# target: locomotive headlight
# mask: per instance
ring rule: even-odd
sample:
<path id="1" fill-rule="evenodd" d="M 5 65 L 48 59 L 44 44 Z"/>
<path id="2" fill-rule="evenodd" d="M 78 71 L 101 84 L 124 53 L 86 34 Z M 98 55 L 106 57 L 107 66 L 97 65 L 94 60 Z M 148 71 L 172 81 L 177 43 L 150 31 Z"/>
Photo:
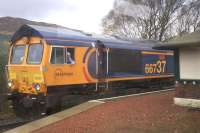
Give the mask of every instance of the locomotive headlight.
<path id="1" fill-rule="evenodd" d="M 40 91 L 41 86 L 39 85 L 41 84 L 35 84 L 35 89 L 38 91 Z"/>
<path id="2" fill-rule="evenodd" d="M 9 80 L 8 83 L 8 87 L 12 87 L 13 84 L 11 80 Z"/>

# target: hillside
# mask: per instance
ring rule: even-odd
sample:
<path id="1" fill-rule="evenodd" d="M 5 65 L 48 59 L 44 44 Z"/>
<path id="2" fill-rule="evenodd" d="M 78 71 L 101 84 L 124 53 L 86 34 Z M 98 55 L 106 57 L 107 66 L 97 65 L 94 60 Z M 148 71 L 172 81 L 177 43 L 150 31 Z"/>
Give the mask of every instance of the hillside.
<path id="1" fill-rule="evenodd" d="M 25 24 L 37 25 L 44 26 L 58 27 L 62 27 L 62 26 L 54 24 L 53 24 L 42 22 L 31 21 L 26 19 L 21 18 L 7 17 L 0 17 L 0 34 L 9 35 L 13 34 L 19 27 Z"/>

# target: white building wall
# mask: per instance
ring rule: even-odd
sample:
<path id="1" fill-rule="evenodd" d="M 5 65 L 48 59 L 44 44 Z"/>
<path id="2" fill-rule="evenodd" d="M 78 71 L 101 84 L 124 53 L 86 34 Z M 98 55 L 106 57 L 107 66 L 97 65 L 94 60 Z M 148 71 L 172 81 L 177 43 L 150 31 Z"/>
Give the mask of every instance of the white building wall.
<path id="1" fill-rule="evenodd" d="M 193 48 L 182 48 L 181 47 L 179 56 L 180 66 L 180 79 L 191 79 L 200 80 L 200 47 L 195 47 Z"/>

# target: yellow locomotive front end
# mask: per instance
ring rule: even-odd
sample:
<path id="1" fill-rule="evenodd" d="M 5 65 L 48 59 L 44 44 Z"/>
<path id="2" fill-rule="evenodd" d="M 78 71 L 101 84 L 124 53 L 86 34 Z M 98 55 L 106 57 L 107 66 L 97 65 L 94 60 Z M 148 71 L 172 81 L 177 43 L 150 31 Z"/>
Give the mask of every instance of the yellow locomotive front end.
<path id="1" fill-rule="evenodd" d="M 44 83 L 44 79 L 42 69 L 42 60 L 44 48 L 44 46 L 41 42 L 39 38 L 35 38 L 33 37 L 30 39 L 26 38 L 28 37 L 24 37 L 18 41 L 11 46 L 10 51 L 9 62 L 7 67 L 8 71 L 8 87 L 9 87 L 11 91 L 13 91 L 26 94 L 32 94 L 45 93 L 46 91 Z"/>
<path id="2" fill-rule="evenodd" d="M 26 68 L 26 67 L 13 66 L 9 66 L 9 69 L 8 73 L 9 75 L 8 86 L 13 93 L 13 91 L 15 92 L 27 94 L 36 94 L 45 92 L 45 88 L 44 83 L 43 76 L 42 72 L 40 72 L 39 68 L 35 67 Z"/>
<path id="3" fill-rule="evenodd" d="M 24 108 L 28 108 L 32 110 L 32 107 L 34 107 L 34 105 L 39 103 L 40 107 L 45 105 L 40 104 L 44 102 L 44 98 L 46 94 L 46 88 L 44 79 L 43 68 L 43 61 L 45 58 L 44 54 L 45 50 L 45 41 L 41 40 L 43 39 L 39 37 L 27 37 L 25 36 L 20 38 L 16 41 L 11 43 L 9 58 L 8 64 L 7 67 L 7 76 L 9 92 L 10 97 L 13 103 L 14 110 L 15 110 L 17 114 L 27 114 L 27 112 L 23 112 L 27 109 L 21 109 Z"/>

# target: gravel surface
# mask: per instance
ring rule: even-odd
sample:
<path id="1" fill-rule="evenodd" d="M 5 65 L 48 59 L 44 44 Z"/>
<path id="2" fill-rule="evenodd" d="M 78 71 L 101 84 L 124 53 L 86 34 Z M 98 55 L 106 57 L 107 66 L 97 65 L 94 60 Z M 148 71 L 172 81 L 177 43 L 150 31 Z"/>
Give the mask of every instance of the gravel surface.
<path id="1" fill-rule="evenodd" d="M 173 105 L 173 101 L 174 91 L 169 91 L 171 92 L 166 92 L 141 96 L 132 97 L 124 98 L 112 101 L 107 101 L 106 103 L 76 115 L 35 131 L 35 133 L 96 133 L 200 133 L 200 111 L 196 110 L 191 110 Z"/>

